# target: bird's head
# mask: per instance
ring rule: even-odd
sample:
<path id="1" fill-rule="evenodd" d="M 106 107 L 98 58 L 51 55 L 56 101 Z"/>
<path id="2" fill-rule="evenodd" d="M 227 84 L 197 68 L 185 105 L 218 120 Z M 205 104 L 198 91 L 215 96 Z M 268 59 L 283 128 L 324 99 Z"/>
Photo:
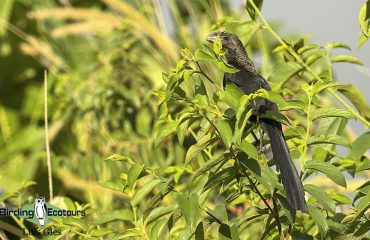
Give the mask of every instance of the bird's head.
<path id="1" fill-rule="evenodd" d="M 228 52 L 235 52 L 236 50 L 241 48 L 244 49 L 243 45 L 239 39 L 236 34 L 225 32 L 213 32 L 209 34 L 206 39 L 208 42 L 213 43 L 216 38 L 219 37 L 220 41 L 221 41 L 223 50 L 228 50 Z"/>
<path id="2" fill-rule="evenodd" d="M 226 51 L 226 59 L 227 63 L 238 69 L 245 69 L 250 72 L 255 72 L 255 68 L 254 65 L 250 59 L 249 59 L 247 54 L 244 48 L 244 46 L 238 37 L 238 36 L 232 33 L 224 32 L 211 32 L 206 39 L 208 42 L 213 43 L 217 37 L 220 39 L 222 45 L 222 49 Z"/>

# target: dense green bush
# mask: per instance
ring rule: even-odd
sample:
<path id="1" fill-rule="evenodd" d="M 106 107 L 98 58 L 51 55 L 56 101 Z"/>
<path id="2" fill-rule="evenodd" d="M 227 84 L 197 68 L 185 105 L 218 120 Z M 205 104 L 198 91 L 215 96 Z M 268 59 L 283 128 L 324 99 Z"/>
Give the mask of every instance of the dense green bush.
<path id="1" fill-rule="evenodd" d="M 1 73 L 0 128 L 0 154 L 4 173 L 0 177 L 2 207 L 6 204 L 20 207 L 32 201 L 36 193 L 48 196 L 44 143 L 42 68 L 48 68 L 49 129 L 55 197 L 48 202 L 63 208 L 87 210 L 88 216 L 81 218 L 66 218 L 57 220 L 51 225 L 72 239 L 192 239 L 277 239 L 290 236 L 295 239 L 369 239 L 370 183 L 363 178 L 369 176 L 370 163 L 367 152 L 370 138 L 369 132 L 354 137 L 347 120 L 354 119 L 368 128 L 370 124 L 370 107 L 356 86 L 342 84 L 336 81 L 331 65 L 342 62 L 362 65 L 360 61 L 349 55 L 334 55 L 336 48 L 350 49 L 346 44 L 333 42 L 321 47 L 304 38 L 280 37 L 251 2 L 245 10 L 250 15 L 247 19 L 240 13 L 233 13 L 225 1 L 168 1 L 168 10 L 175 21 L 173 38 L 167 37 L 171 30 L 165 23 L 158 2 L 107 0 L 90 3 L 80 1 L 71 6 L 69 1 L 45 2 L 36 1 L 6 1 L 10 24 L 2 25 L 9 32 L 1 35 L 3 42 L 1 64 L 8 62 L 7 70 Z M 258 143 L 250 134 L 261 135 L 261 128 L 248 122 L 253 110 L 248 103 L 260 98 L 269 99 L 278 104 L 280 113 L 273 112 L 265 116 L 281 121 L 294 160 L 299 168 L 308 199 L 309 213 L 294 212 L 287 203 L 278 174 L 272 165 L 267 138 Z M 223 73 L 236 71 L 224 62 L 224 54 L 217 40 L 212 46 L 203 42 L 210 30 L 225 30 L 239 34 L 251 59 L 263 59 L 259 71 L 270 83 L 273 90 L 245 96 L 233 85 L 221 87 Z M 6 226 L 31 227 L 20 218 L 0 219 L 0 227 L 15 236 L 20 233 Z M 360 16 L 362 31 L 368 26 L 368 18 Z M 21 59 L 17 70 L 9 64 L 15 59 Z M 32 56 L 39 64 L 22 55 Z M 10 92 L 19 96 L 15 102 Z"/>

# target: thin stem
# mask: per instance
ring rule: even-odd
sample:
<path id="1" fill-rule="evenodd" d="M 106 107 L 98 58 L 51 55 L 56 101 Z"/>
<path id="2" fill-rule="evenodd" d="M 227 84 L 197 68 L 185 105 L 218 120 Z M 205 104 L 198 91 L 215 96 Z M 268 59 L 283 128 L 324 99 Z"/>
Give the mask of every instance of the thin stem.
<path id="1" fill-rule="evenodd" d="M 246 177 L 253 188 L 254 190 L 261 199 L 272 214 L 273 215 L 275 219 L 279 217 L 271 207 L 268 203 L 266 199 L 264 198 L 262 194 L 259 190 L 255 184 L 249 176 L 249 175 L 244 172 L 241 173 Z M 230 148 L 230 150 L 235 160 L 236 161 L 238 162 L 235 154 L 232 148 Z"/>
<path id="2" fill-rule="evenodd" d="M 322 82 L 323 80 L 310 68 L 296 52 L 281 39 L 271 27 L 268 23 L 255 4 L 253 0 L 248 2 L 253 7 L 255 11 L 262 21 L 266 28 L 280 44 L 287 48 L 290 54 L 295 58 L 298 63 L 306 69 L 306 71 L 318 81 Z M 370 122 L 367 120 L 356 111 L 348 104 L 337 94 L 335 90 L 334 90 L 330 88 L 328 90 L 343 106 L 361 121 L 363 122 L 366 127 L 370 127 Z"/>
<path id="3" fill-rule="evenodd" d="M 44 74 L 44 112 L 45 132 L 45 140 L 46 152 L 47 160 L 48 174 L 49 194 L 50 200 L 53 199 L 53 188 L 52 173 L 51 160 L 50 153 L 49 138 L 48 119 L 48 109 L 47 98 L 48 100 L 47 93 L 47 72 L 45 69 Z"/>
<path id="4" fill-rule="evenodd" d="M 278 216 L 268 203 L 266 199 L 264 198 L 262 194 L 258 189 L 254 182 L 252 180 L 248 175 L 249 174 L 244 174 L 244 175 L 248 180 L 254 189 L 255 191 L 259 196 L 266 206 L 270 211 L 273 214 L 274 218 L 278 218 Z"/>
<path id="5" fill-rule="evenodd" d="M 278 210 L 277 203 L 274 197 L 272 197 L 273 207 L 274 205 L 274 210 L 276 214 L 277 215 L 275 219 L 276 219 L 278 229 L 280 237 L 281 240 L 285 239 L 284 238 L 284 234 L 282 229 L 282 225 L 281 224 Z"/>
<path id="6" fill-rule="evenodd" d="M 310 118 L 311 106 L 312 99 L 310 93 L 307 93 L 308 101 L 307 112 L 306 110 L 307 118 L 306 127 L 306 131 L 304 139 L 303 149 L 302 154 L 301 166 L 303 167 L 307 159 L 307 154 L 308 148 L 307 144 L 309 136 L 310 136 L 310 132 L 311 120 Z M 302 173 L 301 171 L 301 175 L 302 177 Z"/>

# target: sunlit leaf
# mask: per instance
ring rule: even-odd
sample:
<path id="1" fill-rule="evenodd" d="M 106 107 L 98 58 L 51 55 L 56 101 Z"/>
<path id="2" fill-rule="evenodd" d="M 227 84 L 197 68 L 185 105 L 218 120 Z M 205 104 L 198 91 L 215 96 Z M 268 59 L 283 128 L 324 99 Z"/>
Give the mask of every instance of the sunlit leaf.
<path id="1" fill-rule="evenodd" d="M 309 184 L 305 184 L 304 187 L 304 189 L 320 203 L 325 209 L 329 211 L 333 214 L 335 214 L 335 204 L 328 193 L 327 193 L 322 189 L 316 186 Z"/>
<path id="2" fill-rule="evenodd" d="M 302 67 L 300 64 L 293 62 L 283 62 L 285 63 L 280 63 L 275 66 L 271 72 L 271 73 L 268 78 L 268 81 L 274 84 L 276 89 L 280 89 L 283 84 L 302 69 Z"/>
<path id="3" fill-rule="evenodd" d="M 342 173 L 334 166 L 329 163 L 325 162 L 318 161 L 312 160 L 310 160 L 306 162 L 304 166 L 305 169 L 310 169 L 319 171 L 323 173 L 334 182 L 343 187 L 346 187 L 346 181 Z"/>
<path id="4" fill-rule="evenodd" d="M 318 227 L 320 232 L 321 238 L 322 239 L 324 239 L 328 231 L 328 225 L 325 218 L 321 212 L 315 207 L 309 204 L 308 205 L 308 209 L 310 216 Z"/>
<path id="5" fill-rule="evenodd" d="M 128 184 L 131 189 L 138 178 L 140 174 L 144 168 L 144 166 L 143 165 L 135 164 L 130 169 L 128 173 Z"/>
<path id="6" fill-rule="evenodd" d="M 307 141 L 308 146 L 309 145 L 322 144 L 332 144 L 345 146 L 349 146 L 349 142 L 348 142 L 347 138 L 342 137 L 337 135 L 332 134 L 329 134 L 325 135 L 311 136 Z"/>
<path id="7" fill-rule="evenodd" d="M 185 194 L 178 196 L 178 202 L 179 206 L 188 226 L 189 226 L 190 230 L 190 231 L 194 231 L 201 220 L 200 208 L 199 207 L 198 195 L 196 194 L 189 195 Z"/>
<path id="8" fill-rule="evenodd" d="M 363 63 L 356 58 L 352 56 L 346 55 L 338 55 L 333 57 L 332 58 L 331 60 L 333 63 L 338 62 L 345 62 L 352 63 L 360 65 L 363 65 Z"/>
<path id="9" fill-rule="evenodd" d="M 195 158 L 198 153 L 199 153 L 211 144 L 215 142 L 216 140 L 216 138 L 212 138 L 210 134 L 207 134 L 199 140 L 198 141 L 198 142 L 190 147 L 186 154 L 185 161 L 186 165 L 187 164 Z"/>
<path id="10" fill-rule="evenodd" d="M 233 135 L 232 130 L 228 122 L 224 120 L 222 120 L 218 122 L 217 126 L 216 126 L 226 147 L 229 148 L 230 148 L 232 141 L 232 139 Z"/>
<path id="11" fill-rule="evenodd" d="M 342 93 L 357 109 L 359 112 L 359 114 L 366 118 L 369 122 L 370 120 L 370 107 L 366 99 L 359 89 L 353 85 L 349 84 L 345 84 L 347 85 L 341 85 L 338 89 L 338 91 Z"/>
<path id="12" fill-rule="evenodd" d="M 322 107 L 324 108 L 319 108 L 314 110 L 310 113 L 310 117 L 312 121 L 320 118 L 333 117 L 334 117 L 353 118 L 354 116 L 352 113 L 344 109 L 342 109 L 331 107 Z"/>
<path id="13" fill-rule="evenodd" d="M 134 192 L 134 194 L 131 199 L 131 205 L 134 206 L 139 205 L 137 204 L 141 203 L 145 196 L 149 194 L 153 189 L 161 183 L 161 180 L 157 179 L 156 179 L 146 182 L 146 183 Z"/>

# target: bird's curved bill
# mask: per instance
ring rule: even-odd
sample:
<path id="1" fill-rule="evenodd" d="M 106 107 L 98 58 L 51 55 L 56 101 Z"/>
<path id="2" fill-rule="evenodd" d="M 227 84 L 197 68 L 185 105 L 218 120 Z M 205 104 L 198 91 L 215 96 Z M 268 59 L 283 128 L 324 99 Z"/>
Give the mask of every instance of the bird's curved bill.
<path id="1" fill-rule="evenodd" d="M 211 43 L 213 43 L 215 39 L 220 33 L 218 32 L 212 32 L 207 36 L 206 40 Z"/>

